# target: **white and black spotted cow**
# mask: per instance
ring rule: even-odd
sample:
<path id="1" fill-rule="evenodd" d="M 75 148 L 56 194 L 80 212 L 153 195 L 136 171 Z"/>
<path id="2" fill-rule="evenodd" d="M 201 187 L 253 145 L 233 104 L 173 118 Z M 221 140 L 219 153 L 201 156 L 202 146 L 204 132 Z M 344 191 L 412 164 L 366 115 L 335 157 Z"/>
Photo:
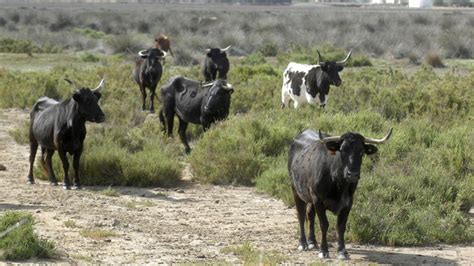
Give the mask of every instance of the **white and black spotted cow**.
<path id="1" fill-rule="evenodd" d="M 351 50 L 343 61 L 334 61 L 322 62 L 322 58 L 318 50 L 318 64 L 314 65 L 309 65 L 290 62 L 284 72 L 282 90 L 282 108 L 288 106 L 290 100 L 293 100 L 295 109 L 296 108 L 303 103 L 316 104 L 316 97 L 318 97 L 320 106 L 323 107 L 327 104 L 328 96 L 330 85 L 340 86 L 342 82 L 338 73 L 343 70 L 343 66 L 351 56 L 352 51 Z"/>

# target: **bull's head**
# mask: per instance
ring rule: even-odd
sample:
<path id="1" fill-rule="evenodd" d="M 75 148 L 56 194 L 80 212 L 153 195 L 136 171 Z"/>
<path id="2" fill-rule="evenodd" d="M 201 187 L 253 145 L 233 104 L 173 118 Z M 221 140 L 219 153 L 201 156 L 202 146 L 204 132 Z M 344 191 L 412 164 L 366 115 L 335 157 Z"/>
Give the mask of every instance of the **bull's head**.
<path id="1" fill-rule="evenodd" d="M 393 128 L 391 128 L 385 137 L 381 139 L 376 139 L 366 138 L 359 134 L 350 132 L 340 136 L 323 137 L 320 130 L 319 134 L 320 143 L 324 143 L 327 149 L 332 152 L 339 152 L 343 168 L 343 175 L 346 180 L 350 182 L 357 182 L 360 177 L 360 169 L 362 162 L 362 158 L 364 154 L 370 155 L 375 153 L 379 150 L 373 144 L 382 144 L 390 138 Z"/>
<path id="2" fill-rule="evenodd" d="M 202 112 L 201 118 L 201 122 L 205 127 L 216 121 L 224 119 L 228 116 L 230 103 L 231 94 L 234 92 L 232 85 L 224 80 L 217 80 L 213 82 L 201 86 L 205 88 L 209 88 L 207 93 L 203 100 L 201 112 Z"/>
<path id="3" fill-rule="evenodd" d="M 138 54 L 141 58 L 146 59 L 147 67 L 148 68 L 153 68 L 158 64 L 160 59 L 165 58 L 167 55 L 168 54 L 164 51 L 160 49 L 154 48 L 149 48 L 151 49 L 143 50 L 139 51 Z"/>
<path id="4" fill-rule="evenodd" d="M 105 86 L 105 79 L 103 78 L 95 89 L 85 88 L 77 88 L 74 82 L 68 79 L 64 79 L 76 89 L 73 94 L 72 98 L 78 105 L 78 114 L 82 117 L 87 121 L 101 123 L 105 121 L 105 115 L 99 106 L 98 102 L 101 97 L 101 92 Z"/>
<path id="5" fill-rule="evenodd" d="M 318 65 L 320 65 L 322 70 L 327 73 L 328 77 L 329 75 L 329 80 L 330 84 L 337 86 L 340 86 L 342 82 L 339 76 L 339 72 L 343 70 L 344 66 L 344 65 L 350 57 L 352 53 L 352 50 L 350 51 L 349 52 L 345 59 L 341 61 L 330 61 L 324 62 L 323 59 L 318 50 L 317 49 L 318 59 Z"/>
<path id="6" fill-rule="evenodd" d="M 225 68 L 228 63 L 227 58 L 226 51 L 228 51 L 231 47 L 232 46 L 227 46 L 227 47 L 223 49 L 219 48 L 210 48 L 206 49 L 207 57 L 211 58 L 213 62 L 216 69 L 221 69 Z"/>

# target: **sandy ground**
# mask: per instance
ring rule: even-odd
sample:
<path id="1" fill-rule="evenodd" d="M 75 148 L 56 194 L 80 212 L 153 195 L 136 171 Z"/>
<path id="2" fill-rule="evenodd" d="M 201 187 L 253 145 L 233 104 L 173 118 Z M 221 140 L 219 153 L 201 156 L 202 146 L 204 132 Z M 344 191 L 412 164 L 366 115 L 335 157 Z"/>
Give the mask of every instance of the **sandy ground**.
<path id="1" fill-rule="evenodd" d="M 24 210 L 32 213 L 38 222 L 35 227 L 39 235 L 55 242 L 59 253 L 59 258 L 45 262 L 59 263 L 92 262 L 116 264 L 121 263 L 153 264 L 164 263 L 203 262 L 209 263 L 226 262 L 234 264 L 241 263 L 236 255 L 223 252 L 223 248 L 234 245 L 242 245 L 246 240 L 261 252 L 281 254 L 291 263 L 338 262 L 334 259 L 319 260 L 315 251 L 297 252 L 297 223 L 295 209 L 289 209 L 282 202 L 258 193 L 253 188 L 200 185 L 187 180 L 179 188 L 166 190 L 158 188 L 145 189 L 124 187 L 114 189 L 121 194 L 117 197 L 104 196 L 101 192 L 105 187 L 88 187 L 80 191 L 65 191 L 60 187 L 52 187 L 40 180 L 36 185 L 26 185 L 28 166 L 28 146 L 17 145 L 7 132 L 29 118 L 27 113 L 19 110 L 0 110 L 0 164 L 6 165 L 7 171 L 0 171 L 0 212 L 6 210 Z M 363 264 L 457 264 L 474 265 L 474 246 L 451 246 L 443 245 L 431 247 L 399 248 L 378 246 L 348 245 L 352 263 Z M 88 229 L 109 231 L 114 235 L 96 239 L 83 236 L 80 232 Z M 331 243 L 330 256 L 335 257 L 335 243 Z M 183 171 L 184 179 L 189 179 L 190 171 Z"/>

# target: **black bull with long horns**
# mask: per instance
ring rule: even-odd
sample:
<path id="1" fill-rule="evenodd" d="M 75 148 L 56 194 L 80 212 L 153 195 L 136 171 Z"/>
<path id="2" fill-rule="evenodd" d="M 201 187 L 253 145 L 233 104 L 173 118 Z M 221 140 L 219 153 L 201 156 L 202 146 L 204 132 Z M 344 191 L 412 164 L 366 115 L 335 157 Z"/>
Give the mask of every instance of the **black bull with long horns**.
<path id="1" fill-rule="evenodd" d="M 206 84 L 201 84 L 200 82 L 186 78 L 182 76 L 178 76 L 170 79 L 167 85 L 163 86 L 160 90 L 160 96 L 162 103 L 162 108 L 159 115 L 161 122 L 169 137 L 171 137 L 173 129 L 173 124 L 175 113 L 179 119 L 179 128 L 178 133 L 185 147 L 186 154 L 190 152 L 190 148 L 186 136 L 186 131 L 188 123 L 199 124 L 203 126 L 204 132 L 208 129 L 212 123 L 224 119 L 228 116 L 231 96 L 234 90 L 232 85 L 223 80 L 219 80 Z"/>
<path id="2" fill-rule="evenodd" d="M 71 98 L 59 102 L 53 99 L 46 97 L 40 98 L 34 105 L 30 114 L 30 127 L 29 131 L 30 153 L 29 159 L 30 163 L 28 178 L 28 182 L 32 184 L 34 183 L 33 169 L 35 157 L 38 146 L 41 146 L 41 165 L 47 174 L 52 185 L 57 185 L 57 180 L 52 167 L 52 157 L 56 149 L 57 150 L 63 165 L 64 175 L 64 189 L 70 189 L 70 182 L 68 174 L 69 164 L 66 153 L 73 154 L 74 182 L 74 187 L 80 190 L 81 184 L 79 174 L 79 162 L 83 149 L 83 143 L 86 136 L 86 131 L 85 122 L 88 121 L 98 123 L 105 121 L 105 116 L 98 103 L 104 86 L 104 79 L 102 79 L 97 87 L 92 90 L 88 88 L 79 88 L 75 90 Z M 73 81 L 65 80 L 73 85 Z"/>
<path id="3" fill-rule="evenodd" d="M 166 57 L 167 53 L 162 50 L 154 48 L 149 48 L 151 49 L 139 51 L 138 56 L 139 56 L 136 62 L 136 65 L 133 72 L 133 76 L 135 81 L 139 86 L 142 97 L 142 110 L 144 111 L 146 108 L 146 103 L 145 105 L 147 95 L 146 88 L 150 89 L 150 112 L 154 113 L 154 101 L 156 88 L 161 78 L 163 70 L 160 60 Z"/>
<path id="4" fill-rule="evenodd" d="M 366 138 L 359 134 L 350 132 L 340 136 L 327 136 L 308 129 L 296 137 L 291 145 L 289 152 L 288 168 L 298 217 L 300 231 L 299 250 L 313 249 L 317 247 L 314 230 L 315 213 L 317 214 L 320 222 L 321 236 L 320 258 L 329 258 L 327 239 L 328 221 L 326 215 L 326 209 L 337 215 L 338 246 L 337 251 L 339 259 L 349 259 L 348 254 L 345 248 L 344 237 L 347 219 L 352 206 L 353 196 L 358 184 L 363 155 L 369 155 L 377 152 L 377 147 L 371 144 L 382 144 L 391 137 L 392 129 L 381 139 Z M 306 238 L 304 225 L 307 214 L 309 222 L 309 238 Z"/>
<path id="5" fill-rule="evenodd" d="M 206 49 L 206 56 L 203 62 L 202 69 L 202 73 L 204 77 L 206 82 L 215 80 L 220 79 L 227 80 L 227 74 L 230 68 L 229 63 L 226 52 L 230 49 L 231 45 L 223 49 L 219 48 L 212 48 Z"/>

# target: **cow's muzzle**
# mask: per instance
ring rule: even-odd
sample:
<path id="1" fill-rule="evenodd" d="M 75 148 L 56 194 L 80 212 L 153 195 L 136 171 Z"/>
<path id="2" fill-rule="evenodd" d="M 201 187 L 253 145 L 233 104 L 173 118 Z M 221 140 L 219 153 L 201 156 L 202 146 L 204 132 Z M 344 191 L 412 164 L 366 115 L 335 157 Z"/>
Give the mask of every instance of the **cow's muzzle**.
<path id="1" fill-rule="evenodd" d="M 352 183 L 354 183 L 358 182 L 358 181 L 360 177 L 360 173 L 359 171 L 355 172 L 348 170 L 347 170 L 345 174 L 345 176 L 346 180 Z"/>
<path id="2" fill-rule="evenodd" d="M 105 115 L 98 115 L 100 116 L 96 116 L 93 120 L 94 120 L 93 122 L 97 123 L 101 123 L 105 121 Z"/>
<path id="3" fill-rule="evenodd" d="M 337 88 L 338 87 L 342 84 L 342 81 L 340 80 L 338 80 L 334 82 L 334 84 Z"/>

